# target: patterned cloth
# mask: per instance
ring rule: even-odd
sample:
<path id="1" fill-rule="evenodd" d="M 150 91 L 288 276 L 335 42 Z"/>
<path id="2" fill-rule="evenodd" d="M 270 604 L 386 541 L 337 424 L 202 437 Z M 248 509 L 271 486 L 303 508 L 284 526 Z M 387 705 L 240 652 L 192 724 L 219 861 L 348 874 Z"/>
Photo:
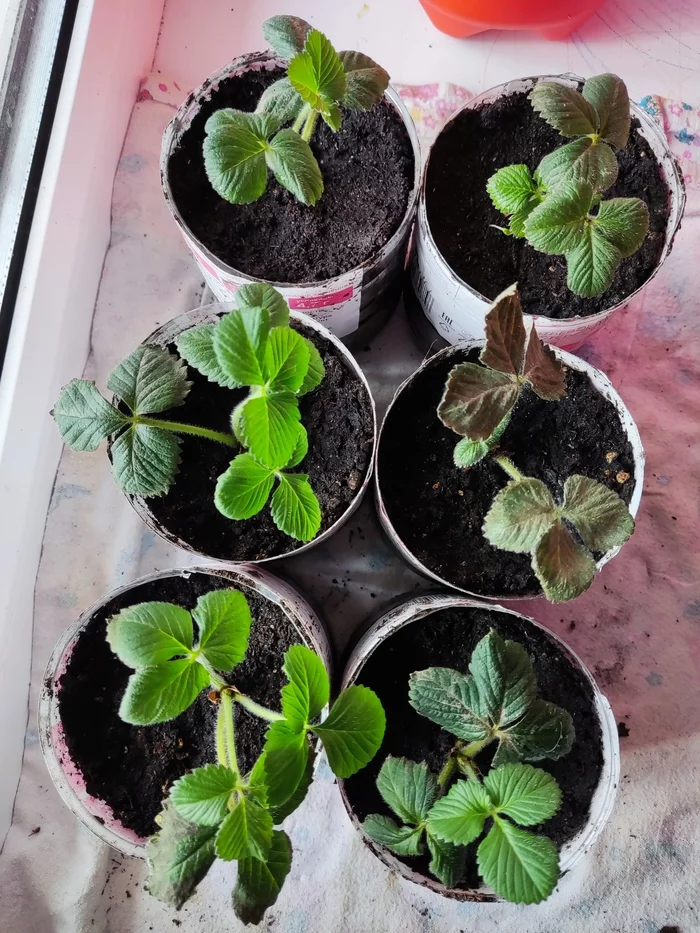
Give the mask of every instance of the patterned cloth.
<path id="1" fill-rule="evenodd" d="M 503 933 L 658 933 L 663 929 L 700 933 L 696 891 L 700 867 L 700 562 L 697 525 L 700 482 L 700 343 L 697 194 L 691 190 L 686 217 L 670 258 L 645 292 L 579 352 L 608 374 L 638 422 L 647 455 L 645 487 L 635 535 L 584 596 L 567 605 L 525 600 L 515 606 L 562 635 L 593 672 L 627 730 L 621 740 L 622 778 L 613 818 L 590 855 L 562 880 L 550 900 L 538 906 L 458 904 L 392 876 L 365 847 L 346 816 L 330 771 L 322 769 L 303 806 L 287 821 L 295 852 L 289 882 L 262 927 L 280 933 Z M 140 860 L 122 858 L 86 831 L 62 803 L 50 781 L 37 744 L 36 703 L 46 661 L 57 637 L 85 607 L 111 588 L 153 571 L 192 562 L 144 528 L 114 484 L 106 457 L 64 451 L 48 516 L 36 592 L 29 728 L 13 823 L 0 859 L 0 929 L 5 933 L 171 933 L 179 926 L 188 933 L 234 933 L 242 929 L 230 912 L 231 866 L 218 865 L 178 916 L 143 892 L 146 868 Z M 108 371 L 158 325 L 199 303 L 203 282 L 163 201 L 159 183 L 160 138 L 183 95 L 173 80 L 157 74 L 146 82 L 134 110 L 114 185 L 111 238 L 95 312 L 87 375 L 103 386 Z M 321 607 L 338 650 L 364 618 L 394 596 L 426 587 L 401 561 L 380 533 L 370 498 L 352 520 L 325 545 L 279 566 Z M 396 387 L 422 359 L 399 312 L 366 350 L 356 356 L 370 380 L 380 417 Z M 401 88 L 424 143 L 470 94 L 449 84 Z M 698 110 L 657 98 L 645 98 L 644 104 L 663 123 L 691 186 L 697 187 L 695 136 Z"/>

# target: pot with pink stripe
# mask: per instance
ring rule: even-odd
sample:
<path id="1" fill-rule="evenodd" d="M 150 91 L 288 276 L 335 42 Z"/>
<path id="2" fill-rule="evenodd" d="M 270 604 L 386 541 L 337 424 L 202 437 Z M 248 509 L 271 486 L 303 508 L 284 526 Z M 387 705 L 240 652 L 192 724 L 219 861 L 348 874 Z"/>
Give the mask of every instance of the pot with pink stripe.
<path id="1" fill-rule="evenodd" d="M 390 85 L 384 96 L 404 123 L 413 150 L 414 162 L 414 183 L 401 223 L 388 242 L 360 265 L 330 279 L 311 283 L 267 282 L 281 292 L 291 309 L 305 313 L 353 346 L 372 337 L 388 318 L 399 301 L 409 239 L 416 208 L 420 183 L 420 156 L 418 139 L 413 122 L 398 93 Z M 209 76 L 203 84 L 188 96 L 164 131 L 160 162 L 162 186 L 166 202 L 206 281 L 216 298 L 222 301 L 231 300 L 240 287 L 254 281 L 269 281 L 252 278 L 220 260 L 189 229 L 174 200 L 168 174 L 169 159 L 200 109 L 202 102 L 208 99 L 222 82 L 252 70 L 271 70 L 287 67 L 271 51 L 243 55 Z"/>
<path id="2" fill-rule="evenodd" d="M 404 296 L 409 318 L 421 341 L 433 349 L 470 339 L 480 339 L 484 331 L 484 320 L 492 302 L 460 278 L 450 267 L 436 245 L 428 219 L 426 203 L 426 183 L 429 155 L 424 171 L 417 214 L 416 227 L 409 266 L 410 280 L 406 284 Z M 639 121 L 639 131 L 656 157 L 669 190 L 669 212 L 663 249 L 658 264 L 649 279 L 622 301 L 598 313 L 566 319 L 556 319 L 540 315 L 525 315 L 526 320 L 533 320 L 544 343 L 567 350 L 575 350 L 607 323 L 650 283 L 668 256 L 681 223 L 686 200 L 683 178 L 664 133 L 652 117 L 635 104 L 630 103 L 631 115 Z M 578 89 L 583 79 L 571 74 L 555 76 L 547 75 L 517 79 L 487 90 L 473 98 L 450 118 L 441 132 L 463 111 L 492 103 L 502 97 L 529 91 L 539 81 L 554 81 Z"/>

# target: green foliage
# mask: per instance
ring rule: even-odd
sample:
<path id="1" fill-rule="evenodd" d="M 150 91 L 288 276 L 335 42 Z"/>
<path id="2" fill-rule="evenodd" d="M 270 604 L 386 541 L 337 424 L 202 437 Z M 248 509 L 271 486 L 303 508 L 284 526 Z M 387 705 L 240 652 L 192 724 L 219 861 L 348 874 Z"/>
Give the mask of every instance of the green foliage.
<path id="1" fill-rule="evenodd" d="M 149 496 L 167 493 L 176 475 L 180 457 L 180 434 L 195 435 L 231 446 L 248 448 L 234 459 L 216 484 L 215 505 L 231 520 L 244 520 L 258 514 L 270 500 L 272 517 L 280 530 L 299 541 L 311 541 L 319 532 L 322 520 L 320 506 L 306 474 L 289 471 L 299 466 L 308 453 L 308 437 L 300 419 L 299 398 L 317 387 L 325 376 L 324 363 L 315 345 L 289 326 L 289 309 L 281 294 L 268 284 L 255 283 L 238 289 L 237 308 L 219 321 L 190 328 L 175 339 L 180 358 L 159 347 L 141 346 L 114 369 L 106 383 L 120 401 L 121 407 L 109 403 L 90 380 L 74 380 L 62 389 L 52 413 L 66 444 L 77 450 L 95 451 L 104 438 L 110 437 L 113 476 L 127 494 Z M 168 420 L 156 420 L 149 416 L 182 404 L 190 391 L 186 363 L 199 370 L 210 381 L 230 389 L 249 388 L 248 396 L 232 412 L 230 434 Z"/>
<path id="2" fill-rule="evenodd" d="M 159 602 L 141 603 L 122 610 L 110 619 L 107 628 L 107 640 L 112 650 L 123 663 L 134 669 L 121 702 L 119 714 L 124 721 L 137 725 L 146 725 L 173 719 L 191 705 L 199 694 L 212 680 L 212 669 L 230 668 L 241 662 L 246 652 L 251 623 L 250 609 L 243 594 L 235 590 L 221 590 L 201 596 L 192 614 L 178 606 Z M 199 645 L 193 645 L 193 616 L 199 633 Z"/>
<path id="3" fill-rule="evenodd" d="M 232 203 L 247 204 L 260 198 L 267 187 L 268 167 L 282 186 L 286 188 L 303 204 L 314 205 L 323 193 L 323 182 L 319 166 L 308 142 L 291 129 L 281 129 L 282 120 L 291 118 L 293 110 L 289 104 L 282 110 L 278 90 L 274 110 L 269 95 L 266 101 L 268 113 L 249 113 L 228 108 L 214 112 L 205 125 L 205 137 L 203 149 L 205 169 L 212 187 L 223 198 Z"/>
<path id="4" fill-rule="evenodd" d="M 524 386 L 528 385 L 541 398 L 551 400 L 561 399 L 566 393 L 563 368 L 552 351 L 542 343 L 533 324 L 528 338 L 523 320 L 523 314 L 517 290 L 514 285 L 499 296 L 486 316 L 486 343 L 480 355 L 481 365 L 473 363 L 459 363 L 450 372 L 438 410 L 438 417 L 447 427 L 466 438 L 468 443 L 460 442 L 455 450 L 456 466 L 473 466 L 496 447 Z"/>
<path id="5" fill-rule="evenodd" d="M 261 197 L 267 187 L 268 171 L 303 204 L 313 206 L 323 194 L 323 181 L 318 164 L 309 144 L 319 116 L 336 132 L 342 123 L 341 106 L 351 109 L 367 110 L 380 100 L 388 85 L 389 75 L 367 56 L 358 52 L 336 52 L 328 38 L 298 17 L 279 15 L 266 20 L 262 27 L 263 35 L 280 58 L 289 63 L 287 74 L 266 89 L 259 99 L 255 113 L 224 109 L 214 112 L 206 124 L 203 152 L 206 173 L 213 188 L 222 198 L 237 204 L 251 203 Z M 292 128 L 284 126 L 294 120 Z"/>
<path id="6" fill-rule="evenodd" d="M 147 852 L 151 874 L 148 887 L 155 896 L 180 908 L 216 858 L 238 862 L 238 877 L 232 900 L 237 917 L 245 923 L 259 923 L 268 907 L 274 904 L 290 868 L 292 855 L 289 838 L 275 828 L 301 804 L 311 783 L 314 757 L 309 741 L 309 733 L 323 734 L 332 768 L 343 777 L 362 767 L 377 750 L 383 735 L 384 715 L 376 696 L 364 687 L 342 692 L 325 721 L 317 723 L 330 698 L 329 676 L 320 658 L 303 645 L 294 645 L 286 652 L 283 667 L 288 682 L 281 692 L 281 714 L 263 707 L 209 671 L 220 699 L 217 739 L 217 763 L 197 768 L 175 782 L 163 807 L 160 832 L 149 842 Z M 172 652 L 182 655 L 189 651 L 204 657 L 214 651 L 220 657 L 242 659 L 245 648 L 239 627 L 230 627 L 231 614 L 219 600 L 201 598 L 193 615 L 200 629 L 200 643 L 194 650 L 192 617 L 182 609 L 164 604 L 151 604 L 151 612 L 137 612 L 137 631 L 123 621 L 113 629 L 113 641 L 131 661 L 145 659 L 158 665 Z M 248 776 L 239 773 L 235 748 L 234 704 L 270 723 L 263 751 Z M 215 591 L 210 598 L 233 592 Z"/>
<path id="7" fill-rule="evenodd" d="M 543 158 L 533 175 L 527 165 L 511 165 L 500 169 L 488 180 L 487 189 L 495 207 L 509 218 L 509 226 L 503 232 L 527 239 L 535 249 L 553 255 L 564 255 L 567 263 L 567 284 L 571 291 L 584 297 L 599 297 L 609 288 L 621 260 L 639 249 L 648 231 L 649 217 L 647 206 L 637 198 L 617 198 L 601 202 L 601 194 L 613 185 L 617 178 L 618 164 L 612 147 L 621 148 L 626 145 L 630 129 L 630 107 L 626 86 L 616 75 L 607 74 L 588 79 L 581 92 L 555 82 L 538 82 L 529 94 L 533 107 L 549 124 L 572 140 Z"/>
<path id="8" fill-rule="evenodd" d="M 166 350 L 149 346 L 141 346 L 120 363 L 109 375 L 107 385 L 128 412 L 109 402 L 100 393 L 92 380 L 75 379 L 62 388 L 52 413 L 65 444 L 77 451 L 95 451 L 106 437 L 112 437 L 112 470 L 116 480 L 125 492 L 151 496 L 161 495 L 167 492 L 176 474 L 179 461 L 179 439 L 165 429 L 151 424 L 148 416 L 182 404 L 191 389 L 184 363 Z"/>
<path id="9" fill-rule="evenodd" d="M 239 454 L 216 482 L 215 503 L 220 512 L 232 520 L 245 520 L 259 513 L 270 500 L 271 514 L 278 528 L 296 540 L 309 541 L 317 535 L 322 521 L 320 506 L 306 474 L 290 472 L 302 462 L 308 451 L 308 438 L 300 419 L 299 398 L 319 385 L 326 373 L 318 349 L 311 342 L 289 326 L 288 309 L 280 294 L 268 285 L 243 286 L 237 294 L 238 309 L 223 316 L 218 324 L 203 324 L 184 333 L 177 340 L 178 350 L 190 365 L 198 368 L 212 381 L 225 386 L 249 387 L 248 395 L 232 413 L 232 429 L 246 452 Z"/>
<path id="10" fill-rule="evenodd" d="M 466 846 L 483 834 L 488 819 L 492 821 L 490 829 L 478 847 L 477 856 L 479 870 L 485 883 L 506 899 L 516 903 L 538 903 L 550 894 L 558 880 L 558 854 L 556 846 L 544 836 L 532 834 L 516 826 L 530 826 L 543 823 L 558 811 L 562 795 L 555 780 L 547 773 L 530 765 L 515 763 L 495 766 L 483 780 L 458 780 L 444 796 L 439 796 L 438 782 L 424 764 L 388 757 L 377 778 L 377 786 L 385 802 L 400 820 L 400 825 L 388 816 L 373 814 L 364 819 L 363 830 L 376 842 L 403 857 L 423 854 L 427 843 L 431 855 L 430 872 L 448 887 L 454 887 L 462 879 L 466 858 Z M 422 806 L 414 806 L 418 787 Z"/>
<path id="11" fill-rule="evenodd" d="M 291 842 L 284 831 L 274 830 L 265 859 L 246 858 L 239 861 L 237 879 L 233 894 L 233 905 L 236 916 L 245 924 L 260 924 L 266 910 L 275 903 L 291 867 L 292 855 Z"/>
<path id="12" fill-rule="evenodd" d="M 547 486 L 537 478 L 514 479 L 496 496 L 484 522 L 483 533 L 490 543 L 504 550 L 531 554 L 533 568 L 548 599 L 557 602 L 575 598 L 590 586 L 596 571 L 593 552 L 605 552 L 624 543 L 634 531 L 635 523 L 626 505 L 617 494 L 589 477 L 574 474 L 566 480 L 562 504 L 557 504 Z M 582 543 L 575 538 L 566 523 L 572 524 Z"/>
<path id="13" fill-rule="evenodd" d="M 515 642 L 504 640 L 493 629 L 474 647 L 468 675 L 446 668 L 431 668 L 411 674 L 409 681 L 409 702 L 418 713 L 441 726 L 460 740 L 456 754 L 458 762 L 463 757 L 470 758 L 490 743 L 497 742 L 498 746 L 493 759 L 493 766 L 521 760 L 557 759 L 568 753 L 573 743 L 574 731 L 570 715 L 559 707 L 537 698 L 537 683 L 531 660 L 523 647 Z"/>

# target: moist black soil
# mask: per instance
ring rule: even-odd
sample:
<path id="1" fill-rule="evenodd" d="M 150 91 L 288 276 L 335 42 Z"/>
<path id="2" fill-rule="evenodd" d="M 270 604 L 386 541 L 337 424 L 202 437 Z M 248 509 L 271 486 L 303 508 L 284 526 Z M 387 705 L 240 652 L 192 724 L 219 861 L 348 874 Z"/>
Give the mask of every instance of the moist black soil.
<path id="1" fill-rule="evenodd" d="M 202 152 L 205 122 L 214 111 L 225 107 L 253 112 L 264 89 L 283 75 L 283 71 L 257 71 L 223 81 L 202 107 L 169 159 L 169 177 L 174 200 L 190 230 L 209 250 L 228 265 L 255 278 L 291 283 L 320 281 L 346 272 L 368 260 L 391 238 L 403 220 L 414 181 L 414 157 L 408 133 L 396 110 L 384 99 L 367 112 L 343 110 L 342 128 L 335 134 L 320 120 L 310 144 L 322 172 L 325 190 L 314 207 L 303 206 L 269 174 L 268 186 L 262 197 L 250 205 L 234 205 L 221 198 L 212 188 L 205 173 Z"/>
<path id="2" fill-rule="evenodd" d="M 440 422 L 436 413 L 450 368 L 461 361 L 477 361 L 478 349 L 467 353 L 460 350 L 428 367 L 395 402 L 383 427 L 379 452 L 379 473 L 386 510 L 399 537 L 424 565 L 444 579 L 470 591 L 490 596 L 539 594 L 541 589 L 531 567 L 529 556 L 502 551 L 490 545 L 481 533 L 483 522 L 496 494 L 508 483 L 508 476 L 490 457 L 468 470 L 457 469 L 453 462 L 453 450 L 460 438 Z M 587 475 L 614 490 L 628 504 L 634 489 L 634 461 L 631 447 L 614 406 L 595 389 L 587 375 L 567 369 L 567 396 L 559 402 L 544 402 L 528 388 L 523 391 L 500 445 L 522 473 L 544 480 L 555 496 L 561 496 L 566 478 L 573 473 Z"/>
<path id="3" fill-rule="evenodd" d="M 558 761 L 544 760 L 534 764 L 554 776 L 562 791 L 562 803 L 557 815 L 531 831 L 545 834 L 558 844 L 568 841 L 585 825 L 602 770 L 602 736 L 594 711 L 594 698 L 591 685 L 548 634 L 504 613 L 460 608 L 440 611 L 404 627 L 377 648 L 361 672 L 358 682 L 370 687 L 379 695 L 387 715 L 387 728 L 381 748 L 370 764 L 345 782 L 345 789 L 354 812 L 362 820 L 372 812 L 394 817 L 376 789 L 376 777 L 387 755 L 426 762 L 433 773 L 439 773 L 454 743 L 453 736 L 416 712 L 408 702 L 409 674 L 433 666 L 448 667 L 466 673 L 471 654 L 478 641 L 493 627 L 502 637 L 521 643 L 532 659 L 538 683 L 540 697 L 565 709 L 572 715 L 576 738 L 570 753 Z M 466 875 L 460 887 L 479 888 L 476 860 L 477 841 L 471 845 Z M 416 871 L 429 875 L 427 856 L 401 859 Z M 477 756 L 476 761 L 483 772 L 487 771 L 495 750 L 492 745 Z"/>
<path id="4" fill-rule="evenodd" d="M 326 373 L 320 386 L 300 399 L 301 420 L 308 432 L 309 452 L 295 472 L 306 473 L 319 500 L 322 516 L 321 532 L 332 525 L 347 509 L 361 485 L 371 462 L 373 443 L 373 423 L 370 400 L 364 385 L 355 374 L 345 367 L 332 344 L 312 330 L 292 324 L 315 344 L 322 356 Z M 237 561 L 256 560 L 294 550 L 300 543 L 279 531 L 272 519 L 269 504 L 257 515 L 244 521 L 233 521 L 222 515 L 213 503 L 217 479 L 228 467 L 235 453 L 226 446 L 192 436 L 182 436 L 182 457 L 179 472 L 168 494 L 147 500 L 153 516 L 171 534 L 185 541 L 196 550 L 215 558 Z M 246 390 L 230 390 L 210 382 L 193 368 L 188 368 L 188 378 L 194 383 L 185 404 L 161 416 L 230 433 L 230 417 L 234 408 L 246 395 Z"/>
<path id="5" fill-rule="evenodd" d="M 438 138 L 431 151 L 426 184 L 426 204 L 429 223 L 437 247 L 457 275 L 488 299 L 493 299 L 503 290 L 517 281 L 524 311 L 558 319 L 587 316 L 606 309 L 625 299 L 651 276 L 662 253 L 669 210 L 669 191 L 654 153 L 639 132 L 639 121 L 634 118 L 627 147 L 617 152 L 620 173 L 614 186 L 605 193 L 605 198 L 638 197 L 647 203 L 650 215 L 649 233 L 638 252 L 621 262 L 609 289 L 598 298 L 583 298 L 569 292 L 566 286 L 566 263 L 563 256 L 551 256 L 535 251 L 525 240 L 505 236 L 491 225 L 505 226 L 504 217 L 493 205 L 486 191 L 486 182 L 495 171 L 509 164 L 527 164 L 533 172 L 543 157 L 567 142 L 532 109 L 526 93 L 518 93 L 461 113 Z"/>
<path id="6" fill-rule="evenodd" d="M 116 658 L 105 639 L 107 620 L 123 608 L 150 600 L 172 602 L 191 610 L 201 594 L 234 585 L 228 579 L 193 573 L 189 578 L 170 577 L 144 584 L 109 602 L 96 613 L 79 639 L 66 669 L 59 682 L 59 709 L 68 751 L 82 773 L 89 794 L 106 802 L 123 825 L 145 838 L 157 830 L 155 818 L 172 782 L 190 770 L 216 760 L 215 740 L 216 706 L 209 700 L 205 689 L 189 709 L 170 722 L 141 727 L 126 724 L 118 717 L 118 708 L 131 670 Z M 281 670 L 285 650 L 302 639 L 281 609 L 241 584 L 234 584 L 248 598 L 253 620 L 246 659 L 237 667 L 230 681 L 264 705 L 279 709 L 281 687 L 287 682 Z M 251 768 L 261 751 L 267 724 L 236 707 L 236 745 L 240 767 L 245 771 Z"/>

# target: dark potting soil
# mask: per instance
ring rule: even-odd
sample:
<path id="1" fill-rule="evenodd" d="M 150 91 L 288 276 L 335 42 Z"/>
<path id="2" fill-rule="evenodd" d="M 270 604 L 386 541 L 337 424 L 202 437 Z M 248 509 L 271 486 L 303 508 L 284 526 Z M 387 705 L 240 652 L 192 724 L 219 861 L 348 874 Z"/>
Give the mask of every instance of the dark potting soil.
<path id="1" fill-rule="evenodd" d="M 527 555 L 507 552 L 491 546 L 482 535 L 482 524 L 496 494 L 507 484 L 509 477 L 490 457 L 468 471 L 454 467 L 453 450 L 460 438 L 440 422 L 436 413 L 450 368 L 460 362 L 478 360 L 478 349 L 467 353 L 460 350 L 428 367 L 400 396 L 389 413 L 382 431 L 378 461 L 382 495 L 390 519 L 401 540 L 426 567 L 448 581 L 475 593 L 491 596 L 509 595 L 524 596 L 542 592 Z M 567 369 L 567 396 L 559 402 L 544 402 L 526 387 L 501 440 L 501 448 L 524 474 L 543 480 L 557 498 L 561 496 L 566 478 L 575 473 L 587 475 L 614 490 L 628 504 L 634 489 L 634 461 L 631 447 L 614 406 L 598 392 L 585 374 Z"/>
<path id="2" fill-rule="evenodd" d="M 323 121 L 319 121 L 311 145 L 321 170 L 326 190 L 314 207 L 304 206 L 269 173 L 268 186 L 262 197 L 250 205 L 233 205 L 222 198 L 212 189 L 205 172 L 202 152 L 205 122 L 214 111 L 225 107 L 253 112 L 264 89 L 284 74 L 281 70 L 251 72 L 222 82 L 203 105 L 170 158 L 168 171 L 173 198 L 191 232 L 217 257 L 234 268 L 256 278 L 289 283 L 321 281 L 351 270 L 375 254 L 394 234 L 402 222 L 414 182 L 414 159 L 411 143 L 402 120 L 393 106 L 384 99 L 367 112 L 343 110 L 342 128 L 335 134 Z"/>
<path id="3" fill-rule="evenodd" d="M 332 344 L 311 329 L 292 324 L 315 344 L 322 356 L 326 373 L 320 386 L 300 399 L 301 420 L 308 433 L 309 452 L 295 472 L 307 473 L 320 503 L 322 516 L 321 532 L 332 525 L 345 511 L 360 488 L 371 462 L 373 443 L 373 421 L 369 396 L 361 380 L 344 365 Z M 214 502 L 216 480 L 228 467 L 235 453 L 226 446 L 192 436 L 182 436 L 180 470 L 168 494 L 147 500 L 153 515 L 169 532 L 185 541 L 196 550 L 215 558 L 238 561 L 254 560 L 285 553 L 299 546 L 299 542 L 280 532 L 272 520 L 269 504 L 257 515 L 244 521 L 231 521 L 218 511 Z M 188 367 L 188 378 L 194 383 L 185 404 L 162 415 L 174 420 L 229 432 L 232 409 L 246 396 L 246 389 L 231 390 L 212 383 L 194 369 Z"/>
<path id="4" fill-rule="evenodd" d="M 535 250 L 523 239 L 505 236 L 491 225 L 505 226 L 504 216 L 493 206 L 485 186 L 492 173 L 509 164 L 526 164 L 534 171 L 543 157 L 567 142 L 534 111 L 525 93 L 518 93 L 461 113 L 437 139 L 431 151 L 426 183 L 427 216 L 436 245 L 456 275 L 488 299 L 493 299 L 503 290 L 517 281 L 524 311 L 558 319 L 586 316 L 605 310 L 626 298 L 650 277 L 658 263 L 663 248 L 669 209 L 669 191 L 652 149 L 638 131 L 640 122 L 634 118 L 627 146 L 618 152 L 619 178 L 604 198 L 639 197 L 649 206 L 650 231 L 638 252 L 621 262 L 610 288 L 598 298 L 583 298 L 569 292 L 566 286 L 566 263 L 563 256 L 550 256 Z"/>
<path id="5" fill-rule="evenodd" d="M 191 769 L 216 761 L 215 739 L 216 709 L 204 690 L 189 709 L 170 722 L 141 727 L 126 724 L 118 717 L 118 708 L 131 670 L 116 658 L 105 639 L 107 620 L 123 608 L 151 600 L 171 602 L 191 610 L 203 593 L 232 586 L 243 591 L 250 604 L 253 621 L 246 659 L 236 668 L 230 682 L 268 707 L 279 708 L 280 692 L 286 681 L 281 669 L 286 648 L 301 641 L 299 634 L 281 609 L 241 584 L 217 577 L 194 573 L 188 578 L 174 576 L 152 581 L 115 598 L 96 613 L 78 641 L 66 669 L 58 684 L 59 709 L 68 751 L 82 773 L 89 794 L 106 802 L 123 825 L 145 838 L 157 830 L 154 820 L 172 783 Z M 250 769 L 261 752 L 267 724 L 237 707 L 235 711 L 237 754 L 243 771 Z"/>
<path id="6" fill-rule="evenodd" d="M 381 748 L 370 764 L 345 782 L 345 789 L 354 812 L 362 820 L 371 813 L 381 813 L 395 818 L 377 791 L 375 781 L 382 764 L 388 755 L 426 762 L 433 773 L 439 773 L 454 743 L 454 737 L 415 711 L 408 702 L 409 674 L 432 666 L 447 667 L 466 673 L 473 650 L 479 640 L 493 627 L 502 637 L 521 643 L 532 659 L 537 679 L 540 697 L 565 709 L 572 715 L 576 739 L 569 754 L 557 761 L 545 760 L 532 763 L 555 777 L 562 791 L 562 803 L 557 815 L 531 831 L 545 834 L 559 845 L 571 839 L 585 825 L 602 770 L 602 736 L 594 711 L 594 698 L 591 686 L 579 670 L 573 666 L 557 643 L 543 631 L 523 624 L 517 617 L 494 611 L 459 608 L 439 611 L 403 627 L 375 650 L 357 681 L 377 691 L 386 712 L 387 728 Z M 471 845 L 466 875 L 460 887 L 479 888 L 476 860 L 477 841 Z M 428 876 L 429 857 L 402 858 L 413 869 Z M 485 774 L 496 749 L 488 746 L 475 760 Z"/>

